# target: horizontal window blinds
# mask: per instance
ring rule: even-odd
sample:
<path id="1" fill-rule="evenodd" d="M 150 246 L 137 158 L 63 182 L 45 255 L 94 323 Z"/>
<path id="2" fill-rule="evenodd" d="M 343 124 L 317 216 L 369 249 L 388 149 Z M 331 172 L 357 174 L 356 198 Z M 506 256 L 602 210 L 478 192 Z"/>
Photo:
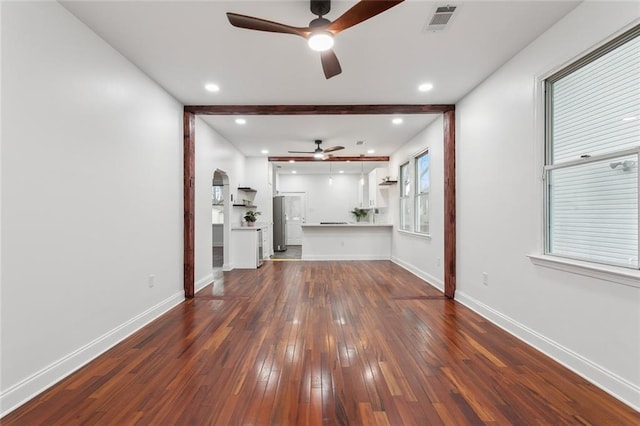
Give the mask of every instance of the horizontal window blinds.
<path id="1" fill-rule="evenodd" d="M 579 159 L 583 154 L 592 156 L 637 146 L 640 140 L 640 36 L 630 41 L 556 81 L 551 81 L 551 118 L 552 164 Z"/>
<path id="2" fill-rule="evenodd" d="M 584 58 L 547 80 L 547 164 L 545 168 L 546 178 L 547 213 L 546 218 L 547 231 L 546 248 L 548 254 L 638 269 L 638 230 L 639 224 L 638 197 L 638 148 L 640 144 L 640 40 L 638 27 Z"/>
<path id="3" fill-rule="evenodd" d="M 638 267 L 638 155 L 631 155 L 569 167 L 549 170 L 547 176 L 549 200 L 551 208 L 549 214 L 549 249 L 551 253 L 562 256 L 627 267 Z"/>

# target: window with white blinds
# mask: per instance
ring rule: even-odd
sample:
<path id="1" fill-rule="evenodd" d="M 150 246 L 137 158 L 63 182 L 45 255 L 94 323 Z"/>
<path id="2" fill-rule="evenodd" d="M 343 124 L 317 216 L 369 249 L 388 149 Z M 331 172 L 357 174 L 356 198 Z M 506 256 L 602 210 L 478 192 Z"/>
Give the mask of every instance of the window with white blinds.
<path id="1" fill-rule="evenodd" d="M 638 202 L 638 169 L 640 138 L 640 26 L 630 31 L 555 75 L 546 80 L 547 132 L 545 176 L 546 207 L 546 250 L 548 254 L 638 269 L 638 229 L 639 225 Z"/>

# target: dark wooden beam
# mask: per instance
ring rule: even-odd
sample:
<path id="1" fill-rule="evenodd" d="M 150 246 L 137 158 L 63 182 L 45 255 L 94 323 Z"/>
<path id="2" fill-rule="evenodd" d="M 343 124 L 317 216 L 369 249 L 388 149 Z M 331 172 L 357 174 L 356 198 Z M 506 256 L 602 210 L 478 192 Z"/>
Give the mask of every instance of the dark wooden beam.
<path id="1" fill-rule="evenodd" d="M 194 228 L 195 154 L 195 115 L 320 115 L 395 114 L 444 114 L 444 130 L 445 204 L 444 208 L 445 220 L 444 227 L 445 245 L 444 249 L 445 269 L 445 295 L 450 298 L 454 298 L 456 285 L 456 220 L 455 189 L 455 105 L 419 105 L 405 104 L 397 105 L 390 104 L 386 105 L 205 105 L 184 107 L 184 242 L 184 285 L 186 298 L 193 297 L 194 287 Z M 269 161 L 287 161 L 291 159 L 298 161 L 319 161 L 308 157 L 270 157 Z M 353 161 L 388 161 L 388 157 L 379 157 L 385 159 L 375 160 L 369 157 L 365 160 L 360 157 L 354 157 Z M 346 157 L 329 161 L 346 161 Z"/>
<path id="2" fill-rule="evenodd" d="M 338 115 L 361 114 L 421 114 L 442 113 L 454 110 L 455 105 L 438 105 L 391 104 L 387 105 L 203 105 L 185 106 L 184 111 L 200 115 Z"/>
<path id="3" fill-rule="evenodd" d="M 273 157 L 268 157 L 268 161 L 275 162 L 284 162 L 292 160 L 298 162 L 316 162 L 320 163 L 325 162 L 344 162 L 348 161 L 357 162 L 363 161 L 372 162 L 385 162 L 389 161 L 389 156 L 350 156 L 330 157 L 326 159 L 317 159 L 312 156 L 271 156 Z"/>
<path id="4" fill-rule="evenodd" d="M 184 276 L 183 281 L 185 298 L 194 298 L 194 288 L 195 274 L 194 270 L 195 258 L 194 233 L 195 227 L 194 219 L 195 207 L 195 116 L 192 112 L 183 112 L 183 194 L 184 216 Z"/>
<path id="5" fill-rule="evenodd" d="M 456 176 L 455 153 L 455 110 L 444 113 L 444 180 L 444 266 L 445 294 L 448 298 L 453 299 L 455 295 L 456 285 Z"/>

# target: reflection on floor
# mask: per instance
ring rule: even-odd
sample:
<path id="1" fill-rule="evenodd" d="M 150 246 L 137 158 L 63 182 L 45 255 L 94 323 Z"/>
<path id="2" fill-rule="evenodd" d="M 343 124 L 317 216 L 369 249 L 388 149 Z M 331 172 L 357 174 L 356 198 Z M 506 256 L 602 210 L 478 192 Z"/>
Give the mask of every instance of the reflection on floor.
<path id="1" fill-rule="evenodd" d="M 223 266 L 223 247 L 213 247 L 213 255 L 212 264 L 214 268 Z"/>
<path id="2" fill-rule="evenodd" d="M 301 260 L 302 245 L 288 245 L 286 251 L 282 252 L 275 252 L 271 258 L 271 260 Z"/>

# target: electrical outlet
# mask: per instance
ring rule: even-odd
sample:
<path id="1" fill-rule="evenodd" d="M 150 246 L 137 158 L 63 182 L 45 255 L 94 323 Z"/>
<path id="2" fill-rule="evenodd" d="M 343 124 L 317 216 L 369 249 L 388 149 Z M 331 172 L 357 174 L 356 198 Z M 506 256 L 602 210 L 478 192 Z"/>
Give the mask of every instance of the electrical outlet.
<path id="1" fill-rule="evenodd" d="M 483 280 L 483 284 L 486 286 L 488 286 L 489 282 L 488 281 L 488 274 L 487 272 L 483 272 L 482 275 Z"/>
<path id="2" fill-rule="evenodd" d="M 153 288 L 155 284 L 155 275 L 149 275 L 148 280 L 148 286 L 149 288 Z"/>

